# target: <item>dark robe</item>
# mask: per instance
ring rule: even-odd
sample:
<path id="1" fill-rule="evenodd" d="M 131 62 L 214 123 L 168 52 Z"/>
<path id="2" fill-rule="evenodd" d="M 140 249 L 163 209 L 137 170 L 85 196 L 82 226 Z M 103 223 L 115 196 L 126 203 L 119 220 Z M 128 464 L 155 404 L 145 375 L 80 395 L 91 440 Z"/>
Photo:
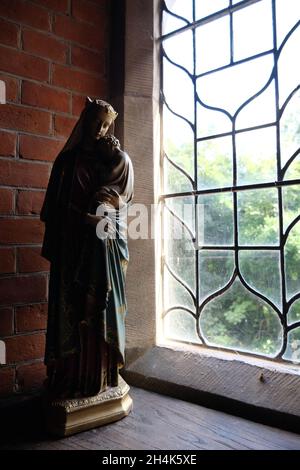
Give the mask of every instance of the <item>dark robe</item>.
<path id="1" fill-rule="evenodd" d="M 114 166 L 107 165 L 103 159 L 88 154 L 78 146 L 73 149 L 60 154 L 54 163 L 41 213 L 41 220 L 45 222 L 45 232 L 42 250 L 42 255 L 51 262 L 49 287 L 48 318 L 45 359 L 48 372 L 47 390 L 55 397 L 92 396 L 110 386 L 118 386 L 118 371 L 124 364 L 125 333 L 124 324 L 127 308 L 125 296 L 125 275 L 128 258 L 127 240 L 120 238 L 103 240 L 96 237 L 96 228 L 85 223 L 86 212 L 95 213 L 98 201 L 95 195 L 100 188 L 111 183 L 120 194 L 128 181 L 129 173 L 132 169 L 130 158 L 120 150 Z"/>

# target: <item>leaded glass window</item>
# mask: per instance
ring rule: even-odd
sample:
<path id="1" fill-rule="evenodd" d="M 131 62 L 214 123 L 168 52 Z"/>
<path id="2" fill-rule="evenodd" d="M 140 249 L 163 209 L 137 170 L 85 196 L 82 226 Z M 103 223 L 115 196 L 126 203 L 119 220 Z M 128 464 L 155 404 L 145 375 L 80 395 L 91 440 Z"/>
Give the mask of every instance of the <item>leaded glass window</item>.
<path id="1" fill-rule="evenodd" d="M 161 161 L 162 253 L 162 321 L 164 338 L 196 344 L 200 347 L 219 348 L 296 363 L 300 361 L 300 83 L 299 51 L 300 47 L 300 0 L 166 0 L 162 2 L 161 23 L 161 105 L 162 127 Z"/>

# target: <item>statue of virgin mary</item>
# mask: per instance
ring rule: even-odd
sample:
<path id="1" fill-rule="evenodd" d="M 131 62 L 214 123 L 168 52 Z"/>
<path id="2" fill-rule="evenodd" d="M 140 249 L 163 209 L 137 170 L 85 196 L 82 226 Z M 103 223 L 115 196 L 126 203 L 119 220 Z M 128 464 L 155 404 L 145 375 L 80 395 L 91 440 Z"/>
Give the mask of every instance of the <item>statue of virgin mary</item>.
<path id="1" fill-rule="evenodd" d="M 114 124 L 117 114 L 110 104 L 100 99 L 92 100 L 87 98 L 85 107 L 68 140 L 54 162 L 40 217 L 45 224 L 45 231 L 41 255 L 50 261 L 50 271 L 45 363 L 47 367 L 47 391 L 52 398 L 67 398 L 92 396 L 118 385 L 118 373 L 125 363 L 125 319 L 127 312 L 125 289 L 126 268 L 129 260 L 126 230 L 118 224 L 120 214 L 132 201 L 134 180 L 132 162 L 127 153 L 121 150 L 119 142 L 114 136 Z M 105 219 L 106 236 L 98 236 L 96 228 Z M 104 209 L 99 216 L 99 207 Z"/>

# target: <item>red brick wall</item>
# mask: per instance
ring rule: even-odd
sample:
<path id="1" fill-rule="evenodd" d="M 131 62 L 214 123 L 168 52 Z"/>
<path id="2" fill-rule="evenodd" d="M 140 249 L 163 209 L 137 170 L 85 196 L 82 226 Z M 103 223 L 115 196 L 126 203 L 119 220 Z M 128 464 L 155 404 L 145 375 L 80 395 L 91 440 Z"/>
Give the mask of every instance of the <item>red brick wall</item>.
<path id="1" fill-rule="evenodd" d="M 0 79 L 6 82 L 7 104 L 0 106 L 0 327 L 0 339 L 6 343 L 7 364 L 0 367 L 0 397 L 17 393 L 24 393 L 40 387 L 45 376 L 43 361 L 47 312 L 48 262 L 39 256 L 44 226 L 39 220 L 39 214 L 50 172 L 52 162 L 69 134 L 81 110 L 86 95 L 108 98 L 108 31 L 110 27 L 109 0 L 0 0 Z"/>

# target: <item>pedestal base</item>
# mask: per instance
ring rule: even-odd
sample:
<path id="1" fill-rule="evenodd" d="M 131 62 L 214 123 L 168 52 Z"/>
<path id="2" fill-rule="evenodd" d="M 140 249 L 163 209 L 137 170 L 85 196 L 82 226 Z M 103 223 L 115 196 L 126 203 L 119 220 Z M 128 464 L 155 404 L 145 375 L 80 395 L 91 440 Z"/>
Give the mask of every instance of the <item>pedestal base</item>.
<path id="1" fill-rule="evenodd" d="M 46 429 L 49 433 L 62 437 L 67 436 L 112 422 L 116 421 L 128 415 L 132 409 L 133 403 L 131 398 L 128 393 L 130 388 L 121 376 L 119 376 L 119 385 L 116 387 L 110 387 L 105 391 L 93 397 L 79 398 L 48 401 L 46 398 L 44 404 L 46 423 Z"/>

